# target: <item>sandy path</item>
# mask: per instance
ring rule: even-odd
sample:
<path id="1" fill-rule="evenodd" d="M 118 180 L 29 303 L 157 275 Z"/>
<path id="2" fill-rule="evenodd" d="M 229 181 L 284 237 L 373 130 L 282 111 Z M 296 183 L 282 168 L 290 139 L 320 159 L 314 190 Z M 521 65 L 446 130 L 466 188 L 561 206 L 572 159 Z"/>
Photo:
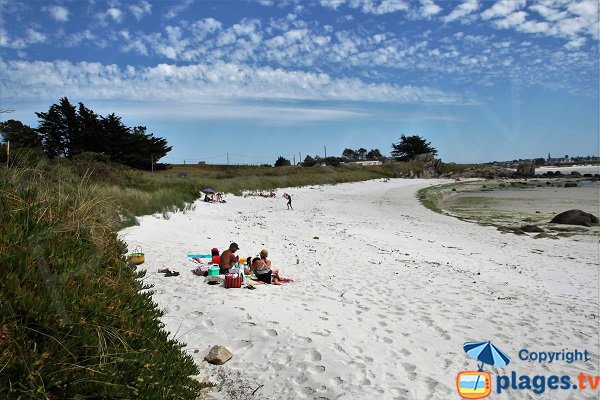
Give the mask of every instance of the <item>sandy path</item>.
<path id="1" fill-rule="evenodd" d="M 463 342 L 490 340 L 514 359 L 506 368 L 485 368 L 495 374 L 570 375 L 574 378 L 579 372 L 599 374 L 598 239 L 577 237 L 557 241 L 516 236 L 434 213 L 421 206 L 415 197 L 417 190 L 441 180 L 397 180 L 290 189 L 295 210 L 289 212 L 280 194 L 276 199 L 227 197 L 228 204 L 197 203 L 194 212 L 172 214 L 169 220 L 154 216 L 142 217 L 140 226 L 126 229 L 121 234 L 131 247 L 139 243 L 146 254 L 147 282 L 155 285 L 154 299 L 165 312 L 163 322 L 210 375 L 217 369 L 201 361 L 213 344 L 222 344 L 234 351 L 234 358 L 225 365 L 229 371 L 240 371 L 252 388 L 265 385 L 256 392 L 265 398 L 390 399 L 456 399 L 455 377 L 458 371 L 476 369 L 476 362 L 463 353 Z M 241 245 L 240 256 L 255 255 L 264 247 L 268 248 L 275 267 L 281 268 L 283 276 L 295 278 L 295 283 L 282 286 L 263 286 L 254 291 L 206 285 L 201 278 L 188 273 L 192 266 L 186 259 L 187 252 L 206 252 L 213 246 L 223 250 L 231 240 Z M 593 360 L 588 362 L 540 364 L 519 360 L 516 354 L 524 348 L 534 351 L 589 350 Z M 493 398 L 534 398 L 538 399 L 597 398 L 597 392 L 550 391 L 543 395 L 520 390 L 493 394 Z M 154 271 L 165 266 L 181 271 L 182 276 L 166 278 Z"/>

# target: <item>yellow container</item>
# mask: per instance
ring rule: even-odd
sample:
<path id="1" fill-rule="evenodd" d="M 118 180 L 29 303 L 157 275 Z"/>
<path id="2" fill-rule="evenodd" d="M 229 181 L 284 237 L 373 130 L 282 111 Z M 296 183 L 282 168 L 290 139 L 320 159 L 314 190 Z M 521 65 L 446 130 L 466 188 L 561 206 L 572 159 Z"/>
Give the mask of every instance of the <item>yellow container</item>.
<path id="1" fill-rule="evenodd" d="M 133 253 L 129 255 L 129 262 L 130 262 L 136 265 L 139 265 L 145 262 L 145 257 L 143 253 Z"/>
<path id="2" fill-rule="evenodd" d="M 128 261 L 133 264 L 138 265 L 144 263 L 145 259 L 144 253 L 142 252 L 140 247 L 139 246 L 134 249 L 134 252 L 128 255 Z"/>

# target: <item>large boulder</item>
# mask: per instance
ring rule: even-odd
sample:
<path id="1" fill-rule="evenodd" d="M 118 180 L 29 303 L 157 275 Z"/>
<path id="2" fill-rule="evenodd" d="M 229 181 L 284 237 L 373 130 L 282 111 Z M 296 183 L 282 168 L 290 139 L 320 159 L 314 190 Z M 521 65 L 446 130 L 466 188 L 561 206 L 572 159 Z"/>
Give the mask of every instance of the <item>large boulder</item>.
<path id="1" fill-rule="evenodd" d="M 520 177 L 530 177 L 535 176 L 535 164 L 533 163 L 522 163 L 518 165 L 517 170 L 515 174 Z"/>
<path id="2" fill-rule="evenodd" d="M 441 160 L 435 158 L 434 154 L 430 153 L 424 153 L 416 156 L 411 160 L 421 165 L 422 171 L 416 172 L 416 177 L 421 178 L 431 178 L 439 176 L 442 163 Z M 410 176 L 411 179 L 415 176 Z"/>
<path id="3" fill-rule="evenodd" d="M 552 223 L 573 225 L 590 226 L 598 224 L 599 222 L 598 218 L 592 214 L 577 209 L 573 209 L 561 213 L 555 216 L 550 222 Z"/>
<path id="4" fill-rule="evenodd" d="M 232 358 L 233 354 L 229 350 L 223 346 L 215 345 L 210 349 L 209 353 L 205 356 L 204 360 L 211 364 L 219 365 L 223 364 Z"/>

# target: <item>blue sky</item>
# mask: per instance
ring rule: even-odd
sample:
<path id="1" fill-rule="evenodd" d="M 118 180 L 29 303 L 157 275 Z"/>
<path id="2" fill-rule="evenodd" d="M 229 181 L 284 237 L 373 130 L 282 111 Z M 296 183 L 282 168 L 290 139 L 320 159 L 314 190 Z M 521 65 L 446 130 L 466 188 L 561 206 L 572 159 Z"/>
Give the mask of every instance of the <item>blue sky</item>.
<path id="1" fill-rule="evenodd" d="M 599 151 L 599 34 L 597 0 L 568 1 L 478 0 L 311 0 L 175 1 L 123 0 L 23 1 L 3 0 L 0 4 L 0 109 L 15 109 L 13 113 L 1 115 L 37 127 L 36 111 L 45 111 L 65 95 L 74 103 L 81 102 L 100 114 L 117 113 L 128 126 L 145 125 L 149 131 L 167 139 L 173 149 L 162 162 L 176 163 L 205 161 L 215 163 L 238 163 L 273 163 L 279 155 L 297 161 L 307 155 L 340 155 L 345 148 L 379 149 L 386 156 L 402 134 L 424 136 L 437 148 L 443 161 L 474 162 L 565 155 L 597 155 Z"/>

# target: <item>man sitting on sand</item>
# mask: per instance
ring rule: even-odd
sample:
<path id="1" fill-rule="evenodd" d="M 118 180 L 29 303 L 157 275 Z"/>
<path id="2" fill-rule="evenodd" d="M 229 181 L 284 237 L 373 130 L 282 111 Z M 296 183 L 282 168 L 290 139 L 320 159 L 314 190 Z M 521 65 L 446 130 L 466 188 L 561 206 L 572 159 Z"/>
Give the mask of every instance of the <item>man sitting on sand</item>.
<path id="1" fill-rule="evenodd" d="M 219 265 L 220 269 L 220 274 L 227 274 L 232 267 L 239 262 L 239 256 L 234 254 L 239 248 L 238 244 L 234 242 L 230 244 L 229 248 L 222 253 L 220 257 L 220 261 Z"/>

